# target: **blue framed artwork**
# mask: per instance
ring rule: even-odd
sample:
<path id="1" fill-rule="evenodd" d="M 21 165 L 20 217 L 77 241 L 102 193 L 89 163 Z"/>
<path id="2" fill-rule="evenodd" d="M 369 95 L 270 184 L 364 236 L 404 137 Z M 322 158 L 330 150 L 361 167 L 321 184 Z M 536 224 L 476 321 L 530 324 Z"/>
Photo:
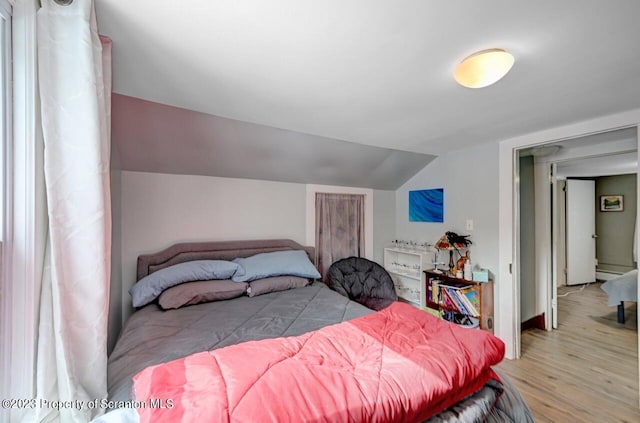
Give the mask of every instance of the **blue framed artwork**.
<path id="1" fill-rule="evenodd" d="M 409 191 L 409 221 L 414 222 L 443 222 L 444 212 L 444 188 L 433 189 Z"/>

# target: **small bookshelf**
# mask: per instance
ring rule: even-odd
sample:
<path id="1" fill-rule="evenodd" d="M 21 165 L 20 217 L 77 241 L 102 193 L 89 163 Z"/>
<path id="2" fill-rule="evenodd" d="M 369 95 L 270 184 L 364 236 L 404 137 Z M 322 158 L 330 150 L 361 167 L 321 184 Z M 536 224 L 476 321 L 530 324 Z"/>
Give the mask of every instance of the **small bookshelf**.
<path id="1" fill-rule="evenodd" d="M 431 309 L 437 311 L 441 318 L 458 323 L 470 324 L 477 321 L 478 327 L 493 333 L 493 281 L 481 282 L 457 278 L 445 273 L 439 273 L 432 269 L 423 271 L 426 290 L 426 306 Z"/>
<path id="2" fill-rule="evenodd" d="M 423 272 L 430 264 L 430 255 L 425 251 L 421 251 L 396 248 L 384 248 L 384 266 L 394 282 L 394 286 L 398 295 L 399 299 L 421 309 L 426 306 L 425 299 L 425 286 L 423 282 Z"/>

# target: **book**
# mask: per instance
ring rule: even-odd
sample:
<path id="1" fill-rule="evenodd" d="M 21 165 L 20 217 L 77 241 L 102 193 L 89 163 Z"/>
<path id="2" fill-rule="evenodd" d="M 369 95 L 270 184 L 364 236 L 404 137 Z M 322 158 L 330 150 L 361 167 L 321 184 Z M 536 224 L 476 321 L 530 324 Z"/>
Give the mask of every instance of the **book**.
<path id="1" fill-rule="evenodd" d="M 464 313 L 464 309 L 461 304 L 456 298 L 454 294 L 449 291 L 448 287 L 443 285 L 440 290 L 444 295 L 444 305 L 445 307 L 458 313 Z"/>
<path id="2" fill-rule="evenodd" d="M 456 303 L 452 298 L 445 286 L 442 286 L 440 290 L 441 300 L 440 304 L 446 308 L 447 309 L 452 310 L 459 313 L 461 312 L 461 310 Z"/>
<path id="3" fill-rule="evenodd" d="M 434 279 L 431 279 L 431 294 L 430 301 L 435 302 L 433 303 L 438 303 L 439 299 L 439 288 L 440 280 L 436 278 L 432 278 Z"/>
<path id="4" fill-rule="evenodd" d="M 451 322 L 455 322 L 456 314 L 454 311 L 448 310 L 442 310 L 441 313 L 441 318 L 444 320 Z"/>
<path id="5" fill-rule="evenodd" d="M 455 291 L 469 313 L 468 314 L 474 317 L 479 317 L 480 315 L 478 311 L 477 302 L 474 304 L 469 298 L 467 294 L 471 294 L 475 293 L 477 298 L 477 291 L 472 288 L 465 290 Z"/>
<path id="6" fill-rule="evenodd" d="M 480 297 L 478 289 L 470 289 L 463 291 L 463 292 L 465 296 L 477 311 L 480 311 Z"/>
<path id="7" fill-rule="evenodd" d="M 455 290 L 450 287 L 446 287 L 445 289 L 452 300 L 455 304 L 457 309 L 463 314 L 471 314 L 471 310 L 467 309 L 467 308 L 460 295 L 458 291 Z"/>
<path id="8" fill-rule="evenodd" d="M 474 287 L 474 285 L 463 282 L 456 282 L 446 281 L 446 286 L 452 289 L 457 290 L 461 290 Z"/>

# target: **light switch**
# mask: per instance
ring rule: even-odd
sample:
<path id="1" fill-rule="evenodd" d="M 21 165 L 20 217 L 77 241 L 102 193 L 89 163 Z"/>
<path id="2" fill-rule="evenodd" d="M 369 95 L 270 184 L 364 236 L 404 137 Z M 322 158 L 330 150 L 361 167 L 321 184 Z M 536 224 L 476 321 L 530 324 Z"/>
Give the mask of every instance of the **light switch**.
<path id="1" fill-rule="evenodd" d="M 466 222 L 466 230 L 472 231 L 474 229 L 473 226 L 473 220 L 469 219 L 467 219 Z"/>

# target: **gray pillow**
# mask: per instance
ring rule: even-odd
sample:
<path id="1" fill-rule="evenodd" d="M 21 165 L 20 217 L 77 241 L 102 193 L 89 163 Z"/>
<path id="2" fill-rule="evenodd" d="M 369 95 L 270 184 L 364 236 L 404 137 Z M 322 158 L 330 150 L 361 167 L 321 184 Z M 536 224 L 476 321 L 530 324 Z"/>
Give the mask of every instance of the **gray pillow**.
<path id="1" fill-rule="evenodd" d="M 247 291 L 248 296 L 252 297 L 263 294 L 291 289 L 309 285 L 310 281 L 305 278 L 294 276 L 275 276 L 277 277 L 272 277 L 255 280 L 250 282 Z"/>
<path id="2" fill-rule="evenodd" d="M 255 280 L 274 276 L 289 275 L 313 279 L 321 277 L 319 273 L 309 259 L 306 252 L 302 250 L 289 250 L 266 253 L 262 253 L 246 258 L 237 258 L 232 261 L 240 266 L 231 279 L 236 282 L 247 282 Z"/>
<path id="3" fill-rule="evenodd" d="M 176 285 L 186 282 L 211 280 L 218 279 L 230 279 L 234 274 L 238 268 L 237 264 L 232 262 L 220 260 L 196 260 L 177 264 L 157 271 L 139 280 L 129 291 L 132 298 L 134 307 L 141 307 L 155 300 L 164 290 Z"/>
<path id="4" fill-rule="evenodd" d="M 183 283 L 165 290 L 159 297 L 159 304 L 162 309 L 167 310 L 195 304 L 229 299 L 241 296 L 246 292 L 248 284 L 234 282 L 230 280 L 212 280 L 210 281 L 199 281 Z"/>

